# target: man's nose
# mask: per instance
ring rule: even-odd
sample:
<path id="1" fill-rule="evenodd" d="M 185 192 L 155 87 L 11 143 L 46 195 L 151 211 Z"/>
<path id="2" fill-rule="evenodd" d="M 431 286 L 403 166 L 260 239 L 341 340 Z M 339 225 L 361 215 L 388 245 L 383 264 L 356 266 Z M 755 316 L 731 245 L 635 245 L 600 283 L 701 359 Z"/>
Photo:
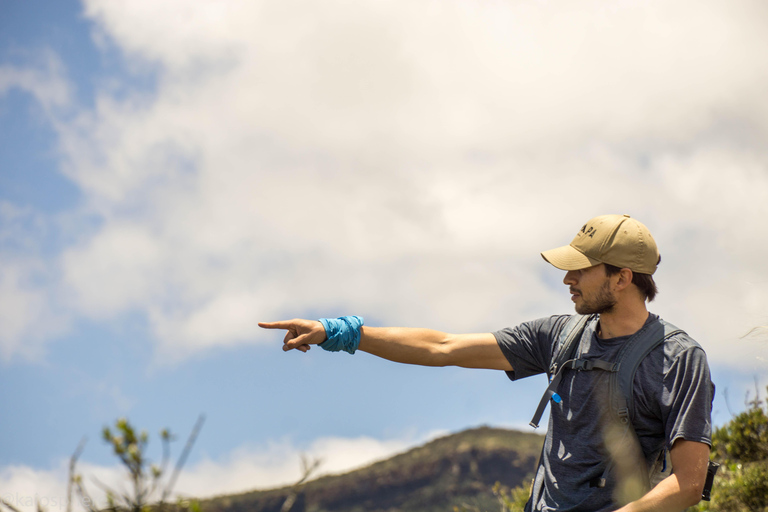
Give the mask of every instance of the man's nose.
<path id="1" fill-rule="evenodd" d="M 576 271 L 567 271 L 563 280 L 563 283 L 567 285 L 572 285 L 577 283 L 578 282 L 576 277 L 577 275 Z"/>

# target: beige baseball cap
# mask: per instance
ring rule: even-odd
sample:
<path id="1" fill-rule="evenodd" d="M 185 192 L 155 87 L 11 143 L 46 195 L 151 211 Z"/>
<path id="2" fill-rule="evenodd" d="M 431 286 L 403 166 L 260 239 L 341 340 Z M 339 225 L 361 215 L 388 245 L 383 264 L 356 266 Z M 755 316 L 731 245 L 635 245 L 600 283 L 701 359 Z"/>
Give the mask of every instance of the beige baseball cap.
<path id="1" fill-rule="evenodd" d="M 656 243 L 645 225 L 627 215 L 602 215 L 589 220 L 581 229 L 569 245 L 542 252 L 542 257 L 553 266 L 563 270 L 579 270 L 603 263 L 622 268 L 628 268 L 637 273 L 654 274 L 660 258 Z"/>

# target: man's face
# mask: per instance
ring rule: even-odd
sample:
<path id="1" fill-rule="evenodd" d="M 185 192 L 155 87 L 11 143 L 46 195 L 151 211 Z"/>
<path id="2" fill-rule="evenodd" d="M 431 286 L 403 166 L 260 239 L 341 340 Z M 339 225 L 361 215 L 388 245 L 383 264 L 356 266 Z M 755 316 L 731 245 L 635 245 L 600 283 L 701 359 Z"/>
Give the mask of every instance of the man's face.
<path id="1" fill-rule="evenodd" d="M 600 264 L 589 268 L 567 272 L 563 282 L 568 285 L 572 300 L 575 304 L 575 311 L 580 314 L 610 313 L 617 302 L 615 296 L 610 288 L 610 281 L 605 271 L 604 265 Z"/>

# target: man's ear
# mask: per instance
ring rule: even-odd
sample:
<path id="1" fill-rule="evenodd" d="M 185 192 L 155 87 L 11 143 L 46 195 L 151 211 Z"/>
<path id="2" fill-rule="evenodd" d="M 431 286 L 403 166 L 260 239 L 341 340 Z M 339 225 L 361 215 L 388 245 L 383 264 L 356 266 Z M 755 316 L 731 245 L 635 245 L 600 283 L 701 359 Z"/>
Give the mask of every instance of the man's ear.
<path id="1" fill-rule="evenodd" d="M 619 291 L 626 289 L 630 285 L 632 284 L 633 274 L 632 270 L 628 268 L 623 268 L 614 276 L 619 278 L 616 283 L 616 290 Z"/>

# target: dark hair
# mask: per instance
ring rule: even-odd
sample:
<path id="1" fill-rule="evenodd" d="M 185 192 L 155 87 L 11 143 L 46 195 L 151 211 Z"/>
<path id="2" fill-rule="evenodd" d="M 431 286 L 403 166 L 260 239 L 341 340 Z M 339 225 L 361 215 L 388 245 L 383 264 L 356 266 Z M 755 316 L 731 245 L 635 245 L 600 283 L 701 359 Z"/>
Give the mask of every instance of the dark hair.
<path id="1" fill-rule="evenodd" d="M 649 302 L 653 301 L 658 291 L 657 287 L 653 279 L 652 275 L 648 274 L 638 273 L 633 271 L 632 283 L 637 286 L 644 295 L 647 301 Z M 611 276 L 620 272 L 621 268 L 606 263 L 604 264 L 606 275 Z"/>

